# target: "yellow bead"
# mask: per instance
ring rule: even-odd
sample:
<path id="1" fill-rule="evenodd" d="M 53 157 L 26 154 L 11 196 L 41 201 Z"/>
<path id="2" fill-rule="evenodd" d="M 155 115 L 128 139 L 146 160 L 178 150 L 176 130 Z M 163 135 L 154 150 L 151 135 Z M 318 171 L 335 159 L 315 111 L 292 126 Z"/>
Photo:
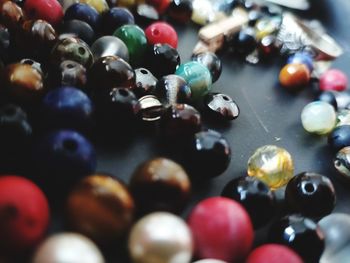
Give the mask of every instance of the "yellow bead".
<path id="1" fill-rule="evenodd" d="M 93 7 L 100 13 L 101 13 L 109 9 L 108 5 L 106 1 L 107 0 L 80 0 L 80 3 L 84 3 L 89 5 Z"/>

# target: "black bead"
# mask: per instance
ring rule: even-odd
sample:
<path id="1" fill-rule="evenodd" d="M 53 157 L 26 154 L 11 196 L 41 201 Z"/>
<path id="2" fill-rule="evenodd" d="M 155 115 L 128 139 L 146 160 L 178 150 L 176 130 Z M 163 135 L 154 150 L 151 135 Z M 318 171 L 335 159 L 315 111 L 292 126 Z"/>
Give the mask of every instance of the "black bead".
<path id="1" fill-rule="evenodd" d="M 204 105 L 206 113 L 219 120 L 231 120 L 235 119 L 239 116 L 240 112 L 238 105 L 227 95 L 219 93 L 210 93 L 205 96 L 204 101 Z"/>
<path id="2" fill-rule="evenodd" d="M 329 91 L 325 91 L 323 92 L 318 96 L 316 100 L 322 101 L 326 102 L 330 104 L 335 108 L 333 109 L 337 110 L 338 106 L 337 108 L 337 102 L 336 97 L 334 92 Z"/>
<path id="3" fill-rule="evenodd" d="M 296 215 L 292 215 L 283 218 L 278 221 L 272 225 L 269 232 L 269 236 L 270 242 L 282 244 L 288 246 L 296 251 L 306 262 L 315 263 L 319 262 L 319 260 L 324 250 L 325 246 L 324 236 L 319 226 L 315 222 L 310 219 Z"/>
<path id="4" fill-rule="evenodd" d="M 157 11 L 153 6 L 146 4 L 139 4 L 137 7 L 135 15 L 135 18 L 137 22 L 137 24 L 141 25 L 146 26 L 150 24 L 159 20 L 159 15 Z"/>
<path id="5" fill-rule="evenodd" d="M 334 151 L 338 151 L 343 148 L 347 146 L 350 146 L 350 125 L 341 125 L 343 126 L 336 127 L 331 133 L 328 138 L 328 143 Z"/>
<path id="6" fill-rule="evenodd" d="M 215 53 L 211 52 L 205 52 L 197 54 L 193 56 L 192 57 L 192 61 L 196 61 L 202 64 L 206 67 L 207 67 L 211 74 L 213 83 L 217 81 L 219 78 L 221 74 L 222 70 L 222 65 L 221 60 L 217 57 Z"/>
<path id="7" fill-rule="evenodd" d="M 80 20 L 68 20 L 70 21 L 65 21 L 62 26 L 61 34 L 70 34 L 81 39 L 87 43 L 87 44 L 91 45 L 95 38 L 95 33 L 91 26 L 85 22 Z"/>
<path id="8" fill-rule="evenodd" d="M 136 79 L 136 84 L 134 88 L 132 89 L 134 93 L 137 97 L 142 97 L 142 96 L 150 94 L 155 90 L 158 79 L 147 69 L 143 68 L 137 68 L 139 69 L 135 69 Z"/>
<path id="9" fill-rule="evenodd" d="M 276 206 L 274 193 L 272 192 L 266 184 L 255 178 L 246 176 L 231 180 L 224 188 L 221 195 L 239 202 L 246 209 L 249 214 L 255 228 L 263 226 L 269 222 L 275 214 L 275 210 Z"/>
<path id="10" fill-rule="evenodd" d="M 191 18 L 193 10 L 192 1 L 188 0 L 175 0 L 170 3 L 170 4 L 167 9 L 167 13 L 169 17 L 178 22 L 183 23 L 187 23 Z"/>
<path id="11" fill-rule="evenodd" d="M 240 54 L 245 55 L 250 53 L 256 48 L 257 44 L 255 36 L 255 31 L 252 27 L 248 27 L 243 29 L 234 37 L 232 44 L 235 51 Z"/>
<path id="12" fill-rule="evenodd" d="M 1 60 L 6 61 L 9 59 L 11 46 L 10 45 L 11 40 L 9 39 L 11 38 L 10 33 L 7 27 L 0 25 L 0 56 Z"/>

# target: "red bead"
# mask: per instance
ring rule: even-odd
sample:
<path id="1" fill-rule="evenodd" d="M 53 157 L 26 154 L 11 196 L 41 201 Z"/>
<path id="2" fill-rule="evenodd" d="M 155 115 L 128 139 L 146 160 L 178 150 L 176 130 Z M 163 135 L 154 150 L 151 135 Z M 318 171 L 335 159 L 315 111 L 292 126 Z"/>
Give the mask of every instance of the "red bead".
<path id="1" fill-rule="evenodd" d="M 320 88 L 320 90 L 324 91 L 328 90 L 335 91 L 344 91 L 347 87 L 348 83 L 348 79 L 346 75 L 341 71 L 337 69 L 332 69 L 327 71 L 321 76 L 319 84 Z"/>
<path id="2" fill-rule="evenodd" d="M 49 208 L 47 200 L 42 191 L 32 182 L 22 177 L 10 175 L 0 177 L 0 245 L 0 249 L 2 250 L 14 252 L 21 251 L 32 248 L 41 240 L 47 229 L 49 218 Z"/>
<path id="3" fill-rule="evenodd" d="M 24 5 L 24 9 L 27 15 L 32 18 L 37 19 L 41 19 L 46 21 L 53 25 L 56 25 L 60 23 L 63 17 L 63 12 L 62 7 L 57 0 L 26 0 Z"/>
<path id="4" fill-rule="evenodd" d="M 251 248 L 253 240 L 253 229 L 251 221 L 245 209 L 237 202 L 227 198 L 221 197 L 214 197 L 212 198 L 208 198 L 200 202 L 192 211 L 189 217 L 188 222 L 192 232 L 195 244 L 196 256 L 200 258 L 210 258 L 223 260 L 229 262 L 237 262 L 243 259 L 249 252 Z"/>
<path id="5" fill-rule="evenodd" d="M 152 45 L 160 43 L 163 44 L 168 44 L 174 48 L 176 49 L 178 44 L 178 38 L 177 34 L 175 30 L 172 26 L 167 23 L 163 22 L 156 22 L 147 27 L 145 31 L 148 42 L 148 43 Z"/>
<path id="6" fill-rule="evenodd" d="M 150 5 L 151 5 L 157 10 L 159 14 L 163 14 L 166 10 L 170 4 L 171 2 L 171 0 L 147 0 L 146 2 Z"/>
<path id="7" fill-rule="evenodd" d="M 298 254 L 289 248 L 285 246 L 276 244 L 267 244 L 257 248 L 251 252 L 247 260 L 246 259 L 246 263 L 281 263 L 279 262 L 288 263 L 303 263 L 303 261 Z"/>

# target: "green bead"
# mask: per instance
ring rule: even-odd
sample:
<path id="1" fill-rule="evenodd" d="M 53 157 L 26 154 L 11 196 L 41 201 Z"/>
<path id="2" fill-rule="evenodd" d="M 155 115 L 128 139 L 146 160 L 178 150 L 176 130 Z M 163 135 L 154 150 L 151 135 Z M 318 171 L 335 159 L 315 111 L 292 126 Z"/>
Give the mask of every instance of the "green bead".
<path id="1" fill-rule="evenodd" d="M 180 65 L 177 69 L 175 74 L 180 76 L 185 79 L 187 83 L 191 89 L 192 95 L 192 100 L 197 100 L 202 97 L 209 92 L 212 86 L 212 78 L 209 70 L 205 66 L 198 62 L 192 61 Z"/>
<path id="2" fill-rule="evenodd" d="M 131 65 L 135 66 L 141 64 L 147 47 L 147 39 L 143 30 L 139 27 L 135 25 L 125 25 L 120 27 L 112 34 L 115 36 L 121 39 L 126 45 L 128 49 L 130 58 L 129 60 Z"/>

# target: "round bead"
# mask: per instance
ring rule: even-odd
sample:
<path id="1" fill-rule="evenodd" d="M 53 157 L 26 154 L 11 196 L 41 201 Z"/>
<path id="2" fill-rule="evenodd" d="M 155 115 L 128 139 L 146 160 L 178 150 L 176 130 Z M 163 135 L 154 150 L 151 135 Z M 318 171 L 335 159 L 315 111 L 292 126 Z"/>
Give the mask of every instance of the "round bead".
<path id="1" fill-rule="evenodd" d="M 86 87 L 87 79 L 87 75 L 86 68 L 77 62 L 70 60 L 66 60 L 62 62 L 61 63 L 58 68 L 54 69 L 53 71 L 49 73 L 49 77 L 52 82 L 52 86 L 54 87 L 65 86 L 71 86 L 76 87 L 81 89 L 85 89 Z"/>
<path id="2" fill-rule="evenodd" d="M 70 21 L 65 21 L 62 26 L 61 33 L 61 34 L 65 34 L 71 36 L 82 39 L 85 42 L 90 45 L 94 40 L 95 38 L 95 33 L 91 26 L 85 22 L 80 20 L 68 20 Z"/>
<path id="3" fill-rule="evenodd" d="M 101 27 L 100 25 L 101 30 L 104 35 L 110 35 L 121 26 L 129 24 L 135 24 L 134 16 L 132 14 L 128 9 L 121 7 L 114 7 L 102 14 L 101 21 Z"/>
<path id="4" fill-rule="evenodd" d="M 191 59 L 192 61 L 196 61 L 202 64 L 207 67 L 211 74 L 213 83 L 217 81 L 219 78 L 221 74 L 222 70 L 222 65 L 221 60 L 217 57 L 215 53 L 211 52 L 207 51 L 209 52 L 205 52 L 194 55 Z"/>
<path id="5" fill-rule="evenodd" d="M 340 150 L 337 153 L 334 159 L 334 165 L 340 175 L 342 175 L 344 179 L 350 180 L 350 147 L 345 147 Z"/>
<path id="6" fill-rule="evenodd" d="M 279 78 L 281 85 L 287 88 L 298 88 L 304 86 L 308 84 L 310 80 L 310 72 L 307 66 L 303 64 L 298 63 L 294 63 L 292 64 L 288 64 L 284 66 L 280 72 Z"/>
<path id="7" fill-rule="evenodd" d="M 101 14 L 107 12 L 109 7 L 106 1 L 107 0 L 80 0 L 80 2 L 85 4 L 89 5 L 94 8 Z"/>
<path id="8" fill-rule="evenodd" d="M 236 52 L 246 55 L 250 53 L 256 48 L 257 44 L 254 28 L 248 27 L 243 29 L 234 37 L 234 38 L 232 42 L 233 47 Z"/>
<path id="9" fill-rule="evenodd" d="M 347 108 L 350 104 L 350 92 L 346 90 L 342 92 L 339 92 L 333 91 L 334 94 L 337 102 L 338 110 L 341 109 Z"/>
<path id="10" fill-rule="evenodd" d="M 171 2 L 171 0 L 147 0 L 146 2 L 154 7 L 155 7 L 155 8 L 159 14 L 163 14 L 167 9 L 169 5 Z"/>
<path id="11" fill-rule="evenodd" d="M 307 66 L 310 72 L 314 71 L 313 70 L 313 60 L 311 54 L 310 54 L 306 52 L 297 52 L 288 58 L 287 63 L 288 64 L 298 63 L 303 64 Z"/>
<path id="12" fill-rule="evenodd" d="M 152 213 L 138 220 L 131 230 L 128 243 L 129 252 L 134 263 L 162 262 L 183 263 L 189 263 L 192 257 L 193 243 L 191 233 L 187 225 L 181 218 L 166 212 L 155 212 L 157 213 Z"/>
<path id="13" fill-rule="evenodd" d="M 186 23 L 190 21 L 193 12 L 192 1 L 188 0 L 173 0 L 175 1 L 171 1 L 171 2 L 167 9 L 167 13 L 169 17 L 178 22 L 182 23 Z"/>
<path id="14" fill-rule="evenodd" d="M 236 201 L 221 197 L 212 197 L 204 200 L 197 204 L 191 212 L 189 216 L 188 223 L 193 235 L 196 250 L 195 253 L 198 258 L 210 258 L 222 260 L 229 262 L 237 262 L 246 257 L 251 248 L 254 234 L 250 219 L 246 211 Z"/>
<path id="15" fill-rule="evenodd" d="M 350 125 L 343 125 L 338 127 L 337 127 L 332 131 L 328 137 L 328 143 L 334 151 L 338 151 L 343 148 L 349 146 L 350 146 Z"/>
<path id="16" fill-rule="evenodd" d="M 320 135 L 327 134 L 332 131 L 335 126 L 336 122 L 336 113 L 334 108 L 329 103 L 321 101 L 317 101 L 307 104 L 303 109 L 301 115 L 301 121 L 304 128 L 307 132 L 319 134 Z"/>
<path id="17" fill-rule="evenodd" d="M 128 48 L 122 40 L 116 37 L 112 36 L 105 36 L 98 38 L 91 46 L 91 51 L 93 54 L 95 61 L 103 57 L 112 56 L 117 56 L 125 60 L 125 61 L 129 61 L 129 53 Z"/>
<path id="18" fill-rule="evenodd" d="M 150 25 L 145 29 L 145 33 L 149 44 L 151 45 L 158 44 L 167 44 L 176 49 L 178 44 L 178 38 L 177 34 L 175 30 L 172 26 L 165 22 L 155 22 Z"/>
<path id="19" fill-rule="evenodd" d="M 27 15 L 32 18 L 37 19 L 41 19 L 46 21 L 53 25 L 58 25 L 61 21 L 63 17 L 63 12 L 62 7 L 58 1 L 56 0 L 26 0 L 24 4 L 24 9 Z"/>
<path id="20" fill-rule="evenodd" d="M 328 90 L 337 91 L 343 91 L 348 88 L 347 87 L 348 83 L 348 79 L 346 75 L 341 71 L 337 69 L 332 69 L 327 71 L 320 77 L 319 84 L 320 90 L 324 91 Z"/>
<path id="21" fill-rule="evenodd" d="M 246 261 L 246 263 L 278 263 L 282 262 L 287 263 L 301 263 L 305 262 L 300 258 L 301 257 L 292 250 L 285 246 L 276 244 L 265 244 L 253 250 L 249 255 Z"/>
<path id="22" fill-rule="evenodd" d="M 144 68 L 137 68 L 139 69 L 135 69 L 136 79 L 136 85 L 133 89 L 133 91 L 137 97 L 141 97 L 145 95 L 153 93 L 153 92 L 156 88 L 157 83 L 157 79 L 148 69 Z"/>
<path id="23" fill-rule="evenodd" d="M 275 198 L 274 194 L 265 183 L 255 178 L 245 176 L 245 177 L 236 178 L 227 183 L 223 190 L 221 195 L 228 198 L 232 199 L 240 203 L 247 211 L 250 217 L 255 228 L 263 226 L 269 222 L 275 214 L 276 207 Z"/>
<path id="24" fill-rule="evenodd" d="M 287 184 L 289 180 L 293 177 L 294 167 L 293 161 L 291 156 L 285 149 L 272 145 L 267 145 L 259 148 L 255 151 L 253 155 L 249 158 L 248 163 L 248 175 L 255 177 L 261 180 L 269 186 L 273 190 L 281 187 Z"/>
<path id="25" fill-rule="evenodd" d="M 191 61 L 180 65 L 176 70 L 175 74 L 180 76 L 184 78 L 190 87 L 192 94 L 192 99 L 197 100 L 208 93 L 211 89 L 212 85 L 212 80 L 211 75 L 209 70 L 199 62 Z"/>
<path id="26" fill-rule="evenodd" d="M 326 102 L 333 106 L 336 111 L 338 109 L 336 97 L 334 93 L 335 92 L 329 91 L 324 91 L 318 96 L 317 100 L 320 101 Z"/>
<path id="27" fill-rule="evenodd" d="M 315 173 L 311 173 L 305 172 L 295 176 L 295 177 L 290 180 L 286 188 L 285 194 L 285 198 L 287 202 L 291 209 L 306 216 L 313 217 L 317 218 L 325 216 L 330 213 L 331 213 L 335 206 L 336 200 L 335 190 L 333 185 L 329 178 L 322 175 Z"/>
<path id="28" fill-rule="evenodd" d="M 240 110 L 238 106 L 228 95 L 219 93 L 210 93 L 205 96 L 204 101 L 204 106 L 207 113 L 216 119 L 222 121 L 234 120 L 234 119 L 238 118 L 239 114 L 240 114 Z"/>
<path id="29" fill-rule="evenodd" d="M 92 27 L 92 28 L 97 29 L 99 25 L 100 20 L 100 16 L 96 9 L 89 5 L 85 4 L 78 3 L 70 6 L 65 12 L 64 19 L 67 20 L 74 20 L 72 19 L 84 21 Z"/>
<path id="30" fill-rule="evenodd" d="M 108 244 L 120 238 L 127 231 L 133 220 L 134 206 L 134 201 L 126 186 L 120 181 L 110 176 L 101 174 L 96 174 L 83 178 L 73 190 L 68 197 L 67 206 L 67 215 L 70 225 L 77 231 L 91 238 L 101 244 Z"/>
<path id="31" fill-rule="evenodd" d="M 90 240 L 84 236 L 79 234 L 66 232 L 64 233 L 56 234 L 51 236 L 44 241 L 37 249 L 33 258 L 33 263 L 44 263 L 49 262 L 54 263 L 69 262 L 92 263 L 104 263 L 105 261 L 101 252 L 95 244 Z"/>
<path id="32" fill-rule="evenodd" d="M 0 248 L 2 255 L 5 253 L 15 253 L 27 251 L 37 245 L 41 240 L 46 232 L 49 221 L 49 208 L 47 199 L 43 193 L 34 183 L 23 177 L 8 175 L 2 175 L 0 178 L 0 216 L 1 220 L 0 227 L 0 236 L 1 234 Z"/>

